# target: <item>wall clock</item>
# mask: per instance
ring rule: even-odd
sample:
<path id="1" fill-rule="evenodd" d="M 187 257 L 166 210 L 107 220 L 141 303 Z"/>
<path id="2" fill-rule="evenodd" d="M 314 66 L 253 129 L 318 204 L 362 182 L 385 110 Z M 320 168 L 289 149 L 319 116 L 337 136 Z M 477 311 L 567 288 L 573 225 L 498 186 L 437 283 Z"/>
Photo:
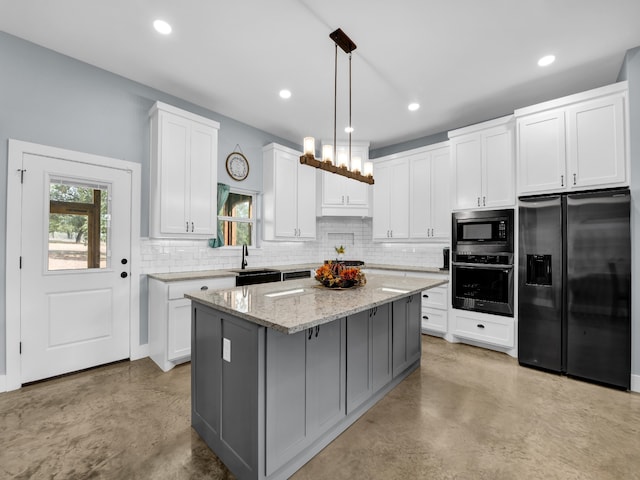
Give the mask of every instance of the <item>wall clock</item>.
<path id="1" fill-rule="evenodd" d="M 228 173 L 234 180 L 241 181 L 247 178 L 249 171 L 249 164 L 247 159 L 242 153 L 238 152 L 233 152 L 228 155 L 226 162 L 226 169 Z"/>

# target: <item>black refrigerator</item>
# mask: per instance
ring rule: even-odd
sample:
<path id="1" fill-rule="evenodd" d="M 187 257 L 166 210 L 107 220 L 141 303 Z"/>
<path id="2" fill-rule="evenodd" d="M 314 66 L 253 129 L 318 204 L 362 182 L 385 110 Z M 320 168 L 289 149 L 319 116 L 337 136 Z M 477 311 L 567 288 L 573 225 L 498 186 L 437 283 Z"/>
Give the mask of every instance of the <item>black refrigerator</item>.
<path id="1" fill-rule="evenodd" d="M 583 379 L 624 389 L 630 389 L 631 323 L 631 286 L 630 197 L 628 189 L 519 198 L 518 309 L 518 359 L 520 364 L 552 371 Z"/>

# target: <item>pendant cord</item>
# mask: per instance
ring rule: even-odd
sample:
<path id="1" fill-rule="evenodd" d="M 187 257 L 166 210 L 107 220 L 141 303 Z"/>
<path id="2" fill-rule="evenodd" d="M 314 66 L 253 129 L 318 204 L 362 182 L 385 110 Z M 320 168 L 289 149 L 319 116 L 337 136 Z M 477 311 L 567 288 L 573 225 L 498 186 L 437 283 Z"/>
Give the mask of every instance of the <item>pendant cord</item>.
<path id="1" fill-rule="evenodd" d="M 338 45 L 339 44 L 335 43 L 335 49 L 334 72 L 334 117 L 333 140 L 333 159 L 334 165 L 338 165 L 337 152 L 336 134 L 337 114 L 337 67 L 338 49 Z"/>
<path id="2" fill-rule="evenodd" d="M 353 131 L 352 122 L 352 93 L 351 82 L 352 84 L 351 63 L 352 55 L 349 51 L 349 151 L 348 156 L 349 164 L 349 168 L 351 168 L 352 156 L 352 129 Z"/>

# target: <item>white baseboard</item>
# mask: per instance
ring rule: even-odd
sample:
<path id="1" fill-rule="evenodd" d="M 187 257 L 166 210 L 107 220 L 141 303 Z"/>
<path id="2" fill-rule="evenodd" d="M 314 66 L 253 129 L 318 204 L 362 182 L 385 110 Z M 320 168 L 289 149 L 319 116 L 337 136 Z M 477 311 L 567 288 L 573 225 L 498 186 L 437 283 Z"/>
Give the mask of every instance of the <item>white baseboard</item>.
<path id="1" fill-rule="evenodd" d="M 640 375 L 636 375 L 632 374 L 631 377 L 631 381 L 630 390 L 636 392 L 640 393 Z"/>
<path id="2" fill-rule="evenodd" d="M 0 393 L 8 391 L 6 389 L 6 375 L 0 375 Z"/>

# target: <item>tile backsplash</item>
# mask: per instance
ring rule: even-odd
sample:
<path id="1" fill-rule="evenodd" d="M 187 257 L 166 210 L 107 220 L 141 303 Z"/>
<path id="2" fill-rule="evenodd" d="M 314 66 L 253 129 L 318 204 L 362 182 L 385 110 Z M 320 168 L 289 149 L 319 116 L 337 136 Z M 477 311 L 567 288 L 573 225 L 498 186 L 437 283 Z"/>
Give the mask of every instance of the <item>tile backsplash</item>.
<path id="1" fill-rule="evenodd" d="M 344 259 L 363 260 L 368 263 L 432 267 L 442 267 L 442 250 L 448 243 L 385 243 L 372 241 L 372 218 L 334 217 L 318 217 L 317 222 L 317 240 L 310 242 L 269 242 L 261 241 L 258 248 L 249 248 L 248 267 L 310 263 L 315 263 L 336 257 L 335 247 L 341 245 L 345 247 Z M 141 274 L 154 273 L 239 268 L 241 261 L 241 251 L 239 247 L 220 248 L 214 249 L 209 247 L 207 240 L 185 240 L 151 239 L 144 238 L 141 242 Z"/>

